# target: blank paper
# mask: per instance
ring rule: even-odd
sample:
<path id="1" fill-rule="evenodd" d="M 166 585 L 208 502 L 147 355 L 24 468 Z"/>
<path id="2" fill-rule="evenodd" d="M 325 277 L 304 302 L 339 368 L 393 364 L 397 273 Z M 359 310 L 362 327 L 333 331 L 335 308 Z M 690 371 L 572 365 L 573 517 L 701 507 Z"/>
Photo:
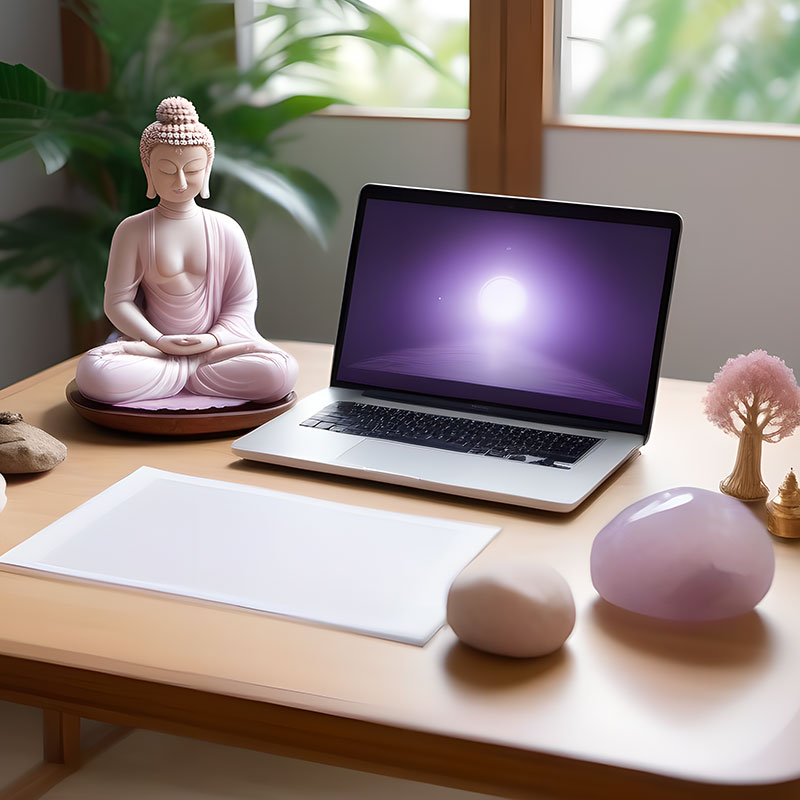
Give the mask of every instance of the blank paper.
<path id="1" fill-rule="evenodd" d="M 142 467 L 0 557 L 2 563 L 99 581 L 206 599 L 303 619 L 421 646 L 445 621 L 446 596 L 453 579 L 494 537 L 501 528 L 361 508 L 243 485 L 188 476 Z"/>

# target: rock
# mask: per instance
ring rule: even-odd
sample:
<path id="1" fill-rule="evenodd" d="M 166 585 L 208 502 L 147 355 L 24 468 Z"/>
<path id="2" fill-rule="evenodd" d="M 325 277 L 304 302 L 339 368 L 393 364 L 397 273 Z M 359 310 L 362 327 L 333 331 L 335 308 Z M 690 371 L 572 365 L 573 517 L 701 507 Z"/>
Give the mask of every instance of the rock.
<path id="1" fill-rule="evenodd" d="M 67 450 L 65 445 L 42 430 L 23 422 L 22 415 L 10 412 L 0 412 L 0 473 L 8 474 L 41 472 L 51 469 L 65 459 Z"/>
<path id="2" fill-rule="evenodd" d="M 649 616 L 678 621 L 723 619 L 745 613 L 753 609 L 770 588 L 774 573 L 774 555 L 772 542 L 764 526 L 744 503 L 732 497 L 693 487 L 677 487 L 646 497 L 625 509 L 596 535 L 591 552 L 591 576 L 595 588 L 605 600 L 624 609 Z"/>
<path id="3" fill-rule="evenodd" d="M 571 590 L 563 577 L 550 566 L 522 560 L 507 560 L 483 563 L 480 558 L 459 574 L 450 588 L 447 604 L 447 621 L 460 639 L 470 646 L 495 654 L 523 658 L 546 655 L 560 648 L 573 629 L 575 621 L 575 607 Z"/>

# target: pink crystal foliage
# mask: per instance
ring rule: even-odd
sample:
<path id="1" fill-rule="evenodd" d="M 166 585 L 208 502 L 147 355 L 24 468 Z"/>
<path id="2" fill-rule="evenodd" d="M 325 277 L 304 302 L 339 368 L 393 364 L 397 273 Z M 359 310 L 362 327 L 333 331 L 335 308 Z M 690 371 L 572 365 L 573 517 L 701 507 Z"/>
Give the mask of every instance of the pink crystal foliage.
<path id="1" fill-rule="evenodd" d="M 743 427 L 748 426 L 755 428 L 766 442 L 775 442 L 792 433 L 800 423 L 800 392 L 793 371 L 780 359 L 762 350 L 755 350 L 748 354 L 729 359 L 716 375 L 713 381 L 709 386 L 704 400 L 705 412 L 710 421 L 727 433 L 739 436 Z"/>
<path id="2" fill-rule="evenodd" d="M 599 532 L 593 543 L 591 554 L 591 577 L 596 590 L 608 602 L 633 612 L 663 619 L 683 621 L 715 620 L 736 616 L 752 610 L 768 591 L 774 575 L 773 545 L 764 526 L 746 505 L 731 497 L 699 488 L 679 487 L 648 496 L 625 509 Z"/>

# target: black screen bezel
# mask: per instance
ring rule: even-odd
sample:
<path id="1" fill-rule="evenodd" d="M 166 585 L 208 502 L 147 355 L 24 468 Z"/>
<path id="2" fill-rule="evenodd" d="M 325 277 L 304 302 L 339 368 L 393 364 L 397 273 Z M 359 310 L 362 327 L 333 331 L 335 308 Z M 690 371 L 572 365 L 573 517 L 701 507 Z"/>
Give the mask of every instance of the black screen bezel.
<path id="1" fill-rule="evenodd" d="M 676 212 L 506 196 L 377 184 L 367 184 L 361 188 L 356 211 L 335 345 L 330 386 L 376 392 L 384 391 L 410 403 L 426 403 L 471 412 L 600 430 L 612 430 L 633 433 L 648 437 L 651 427 L 657 386 L 682 226 L 682 219 Z M 403 391 L 371 384 L 357 383 L 338 379 L 345 330 L 349 312 L 360 239 L 367 202 L 373 199 L 537 215 L 665 228 L 671 232 L 648 384 L 641 423 L 626 423 L 598 417 L 558 413 L 518 406 L 461 400 L 452 397 Z"/>

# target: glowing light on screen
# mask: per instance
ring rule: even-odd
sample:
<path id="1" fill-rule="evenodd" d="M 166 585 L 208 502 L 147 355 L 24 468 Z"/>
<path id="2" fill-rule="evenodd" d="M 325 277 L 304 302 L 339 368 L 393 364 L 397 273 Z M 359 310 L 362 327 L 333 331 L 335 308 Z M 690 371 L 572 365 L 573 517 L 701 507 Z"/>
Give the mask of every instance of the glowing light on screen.
<path id="1" fill-rule="evenodd" d="M 507 276 L 497 276 L 486 282 L 480 290 L 478 298 L 478 310 L 482 317 L 488 321 L 497 324 L 506 324 L 515 321 L 521 317 L 527 305 L 527 298 L 525 290 L 520 282 Z"/>

